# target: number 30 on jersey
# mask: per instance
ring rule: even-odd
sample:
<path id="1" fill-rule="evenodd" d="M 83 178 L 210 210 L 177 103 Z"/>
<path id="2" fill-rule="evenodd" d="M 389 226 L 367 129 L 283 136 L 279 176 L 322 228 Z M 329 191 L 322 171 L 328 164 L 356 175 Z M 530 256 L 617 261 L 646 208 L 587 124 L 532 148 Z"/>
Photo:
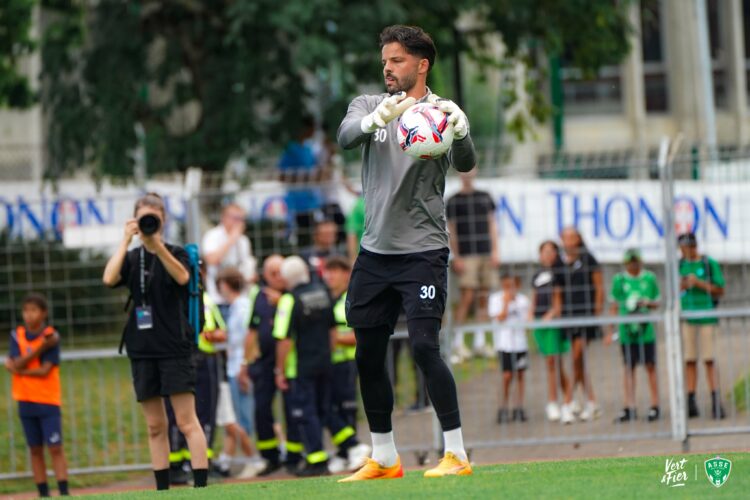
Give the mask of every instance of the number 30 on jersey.
<path id="1" fill-rule="evenodd" d="M 373 137 L 375 141 L 380 142 L 385 142 L 387 137 L 387 130 L 384 128 L 380 128 L 382 129 L 378 129 L 373 133 Z"/>
<path id="2" fill-rule="evenodd" d="M 436 289 L 434 285 L 422 285 L 420 291 L 420 298 L 423 299 L 434 299 L 436 295 Z"/>

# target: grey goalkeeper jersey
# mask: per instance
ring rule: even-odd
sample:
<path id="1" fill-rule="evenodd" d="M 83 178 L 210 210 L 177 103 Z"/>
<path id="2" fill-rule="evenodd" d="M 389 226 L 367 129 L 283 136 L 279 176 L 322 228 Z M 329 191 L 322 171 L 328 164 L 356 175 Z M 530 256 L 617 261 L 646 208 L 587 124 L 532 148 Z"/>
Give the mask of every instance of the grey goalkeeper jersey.
<path id="1" fill-rule="evenodd" d="M 454 141 L 449 152 L 436 160 L 416 160 L 406 155 L 399 146 L 397 136 L 398 119 L 393 120 L 383 129 L 379 129 L 369 135 L 361 131 L 361 119 L 374 111 L 378 104 L 390 94 L 360 95 L 352 101 L 338 131 L 337 138 L 341 147 L 348 150 L 361 145 L 363 154 L 362 180 L 365 203 L 365 229 L 360 245 L 368 251 L 383 254 L 409 254 L 444 248 L 449 245 L 444 202 L 445 177 L 451 164 L 460 172 L 470 171 L 476 164 L 475 150 L 470 135 L 461 140 Z"/>

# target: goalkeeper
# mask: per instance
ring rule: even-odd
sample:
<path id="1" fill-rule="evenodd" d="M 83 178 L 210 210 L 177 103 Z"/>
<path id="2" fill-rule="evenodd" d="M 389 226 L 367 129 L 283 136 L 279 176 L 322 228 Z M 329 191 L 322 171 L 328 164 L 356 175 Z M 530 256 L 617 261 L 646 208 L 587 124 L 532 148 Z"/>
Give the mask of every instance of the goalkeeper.
<path id="1" fill-rule="evenodd" d="M 354 266 L 346 302 L 346 319 L 355 332 L 357 345 L 356 358 L 364 407 L 372 436 L 373 456 L 357 473 L 341 481 L 401 477 L 403 473 L 395 446 L 392 428 L 393 392 L 385 367 L 386 349 L 401 307 L 405 309 L 409 336 L 415 359 L 426 378 L 428 390 L 443 431 L 445 455 L 437 467 L 426 472 L 425 477 L 472 474 L 463 445 L 456 387 L 452 374 L 440 355 L 439 334 L 446 301 L 449 248 L 443 197 L 446 173 L 451 165 L 464 173 L 474 167 L 476 159 L 466 117 L 457 105 L 432 93 L 426 85 L 426 78 L 434 63 L 436 50 L 429 35 L 418 27 L 392 26 L 384 29 L 380 36 L 384 81 L 387 93 L 376 95 L 361 95 L 352 101 L 338 131 L 338 142 L 345 150 L 361 146 L 363 153 L 362 182 L 366 208 L 365 229 L 361 242 L 361 250 Z M 433 160 L 415 160 L 402 153 L 397 140 L 397 117 L 417 101 L 433 103 L 446 113 L 454 131 L 454 142 L 448 154 Z"/>

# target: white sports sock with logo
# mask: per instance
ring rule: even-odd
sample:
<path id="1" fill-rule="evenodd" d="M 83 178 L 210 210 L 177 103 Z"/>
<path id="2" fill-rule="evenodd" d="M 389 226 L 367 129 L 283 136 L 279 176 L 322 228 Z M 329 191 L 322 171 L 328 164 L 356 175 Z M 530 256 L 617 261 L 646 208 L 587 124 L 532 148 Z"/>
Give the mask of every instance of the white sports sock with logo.
<path id="1" fill-rule="evenodd" d="M 445 452 L 451 452 L 457 456 L 460 460 L 468 460 L 464 447 L 461 427 L 457 428 L 443 433 L 445 448 Z"/>
<path id="2" fill-rule="evenodd" d="M 395 445 L 393 431 L 386 433 L 377 433 L 371 432 L 372 442 L 373 446 L 372 459 L 385 467 L 390 467 L 396 464 L 398 457 Z"/>

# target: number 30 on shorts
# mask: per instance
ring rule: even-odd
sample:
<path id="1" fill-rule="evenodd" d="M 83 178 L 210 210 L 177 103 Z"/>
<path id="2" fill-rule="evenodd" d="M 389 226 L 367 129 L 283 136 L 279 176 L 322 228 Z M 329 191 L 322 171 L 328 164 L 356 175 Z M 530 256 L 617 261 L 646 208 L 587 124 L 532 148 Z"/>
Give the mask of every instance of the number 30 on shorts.
<path id="1" fill-rule="evenodd" d="M 436 289 L 434 285 L 423 285 L 420 289 L 420 298 L 423 299 L 434 299 L 436 295 Z"/>

